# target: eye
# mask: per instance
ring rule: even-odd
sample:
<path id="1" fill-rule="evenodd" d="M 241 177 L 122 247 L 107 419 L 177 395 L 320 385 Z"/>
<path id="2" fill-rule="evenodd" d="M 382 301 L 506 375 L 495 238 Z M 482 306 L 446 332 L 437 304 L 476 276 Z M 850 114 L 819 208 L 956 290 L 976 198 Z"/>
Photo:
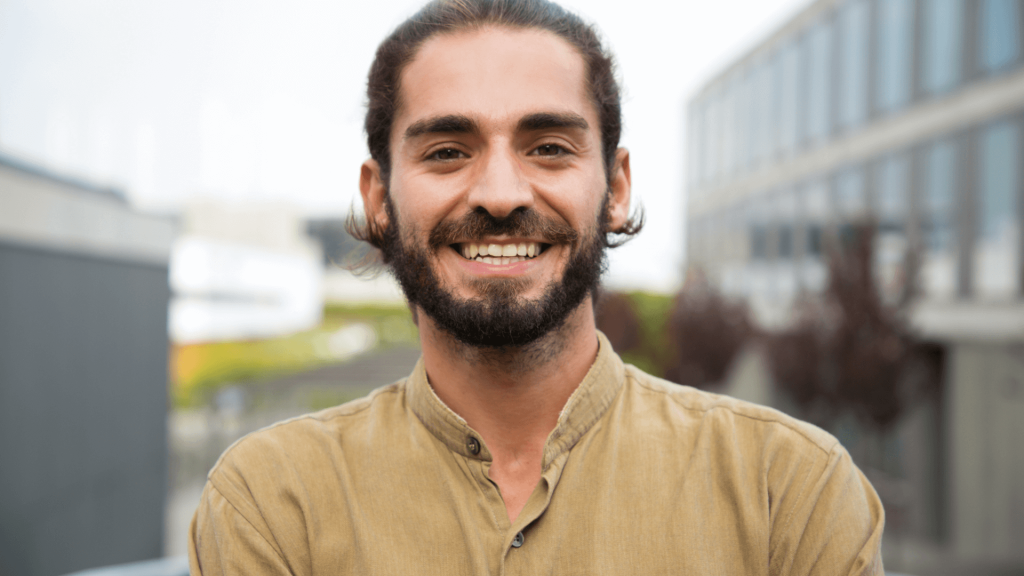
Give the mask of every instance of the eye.
<path id="1" fill-rule="evenodd" d="M 556 144 L 543 144 L 535 149 L 533 153 L 540 156 L 559 156 L 567 153 L 566 149 Z"/>
<path id="2" fill-rule="evenodd" d="M 434 160 L 447 161 L 466 157 L 466 154 L 459 150 L 451 148 L 445 148 L 438 150 L 429 155 L 428 159 Z"/>

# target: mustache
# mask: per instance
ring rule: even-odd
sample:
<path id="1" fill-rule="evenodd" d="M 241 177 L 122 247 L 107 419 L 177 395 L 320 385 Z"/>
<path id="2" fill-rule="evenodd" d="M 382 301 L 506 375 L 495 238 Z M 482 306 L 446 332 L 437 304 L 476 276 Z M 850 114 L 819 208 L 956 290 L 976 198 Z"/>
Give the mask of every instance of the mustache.
<path id="1" fill-rule="evenodd" d="M 428 240 L 431 249 L 435 249 L 469 239 L 477 239 L 486 236 L 502 236 L 538 238 L 552 244 L 575 244 L 579 238 L 579 233 L 566 223 L 543 217 L 533 209 L 517 209 L 504 218 L 495 218 L 482 207 L 461 217 L 455 220 L 447 220 L 440 223 L 432 230 Z"/>

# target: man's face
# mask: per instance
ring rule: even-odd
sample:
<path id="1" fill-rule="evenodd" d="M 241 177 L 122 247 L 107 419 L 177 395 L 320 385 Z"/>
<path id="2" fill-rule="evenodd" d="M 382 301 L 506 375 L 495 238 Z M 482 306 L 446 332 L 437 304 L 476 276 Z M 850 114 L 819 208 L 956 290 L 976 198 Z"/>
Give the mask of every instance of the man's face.
<path id="1" fill-rule="evenodd" d="M 389 193 L 397 240 L 391 252 L 392 265 L 409 299 L 446 330 L 469 344 L 496 346 L 528 343 L 555 328 L 584 301 L 599 278 L 603 260 L 603 210 L 607 208 L 612 228 L 622 224 L 629 204 L 628 161 L 611 183 L 606 180 L 597 112 L 586 91 L 584 60 L 567 42 L 546 31 L 489 28 L 436 36 L 425 43 L 401 76 L 401 105 L 391 132 L 392 164 Z M 363 192 L 370 217 L 384 218 L 388 192 L 382 183 L 367 186 L 368 171 L 364 165 Z"/>

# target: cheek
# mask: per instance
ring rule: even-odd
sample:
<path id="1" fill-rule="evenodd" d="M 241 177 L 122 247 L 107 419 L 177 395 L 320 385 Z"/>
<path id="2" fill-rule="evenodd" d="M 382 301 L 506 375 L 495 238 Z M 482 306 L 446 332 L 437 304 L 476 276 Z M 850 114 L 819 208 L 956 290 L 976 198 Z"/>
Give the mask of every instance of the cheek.
<path id="1" fill-rule="evenodd" d="M 564 188 L 561 193 L 548 195 L 547 202 L 549 206 L 567 222 L 578 230 L 585 230 L 590 228 L 603 217 L 604 202 L 606 195 L 606 187 L 603 178 L 599 181 L 588 180 L 571 187 Z"/>
<path id="2" fill-rule="evenodd" d="M 402 216 L 403 225 L 412 225 L 419 231 L 429 231 L 446 218 L 451 216 L 457 209 L 462 198 L 460 183 L 451 180 L 443 181 L 430 174 L 414 174 L 397 172 L 392 177 L 392 200 L 398 213 Z"/>

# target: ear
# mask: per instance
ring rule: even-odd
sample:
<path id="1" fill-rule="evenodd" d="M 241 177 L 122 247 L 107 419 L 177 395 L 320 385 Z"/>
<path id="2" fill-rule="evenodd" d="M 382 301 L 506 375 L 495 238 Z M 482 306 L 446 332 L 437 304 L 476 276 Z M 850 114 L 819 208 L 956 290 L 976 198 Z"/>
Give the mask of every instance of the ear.
<path id="1" fill-rule="evenodd" d="M 380 166 L 376 160 L 368 159 L 361 165 L 360 182 L 360 190 L 367 222 L 374 222 L 378 229 L 382 230 L 386 229 L 389 223 L 389 216 L 385 207 L 386 187 L 381 178 Z"/>
<path id="2" fill-rule="evenodd" d="M 615 165 L 610 183 L 608 206 L 609 228 L 612 231 L 620 230 L 628 220 L 629 209 L 631 196 L 631 180 L 629 151 L 625 148 L 620 148 L 616 152 Z"/>

